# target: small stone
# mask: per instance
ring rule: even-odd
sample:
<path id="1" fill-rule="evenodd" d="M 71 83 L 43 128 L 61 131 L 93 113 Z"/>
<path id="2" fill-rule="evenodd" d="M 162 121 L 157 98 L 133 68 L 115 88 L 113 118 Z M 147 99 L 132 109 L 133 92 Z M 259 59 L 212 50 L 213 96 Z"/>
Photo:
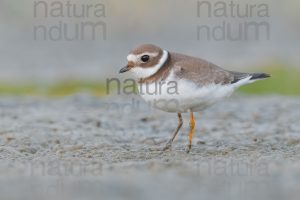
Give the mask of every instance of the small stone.
<path id="1" fill-rule="evenodd" d="M 37 149 L 30 147 L 26 147 L 19 149 L 19 152 L 24 153 L 35 154 L 37 151 Z"/>
<path id="2" fill-rule="evenodd" d="M 153 120 L 155 118 L 149 117 L 144 117 L 140 119 L 140 121 L 145 122 L 147 122 Z"/>
<path id="3" fill-rule="evenodd" d="M 290 139 L 287 144 L 289 145 L 287 146 L 294 146 L 300 144 L 300 139 Z"/>
<path id="4" fill-rule="evenodd" d="M 96 122 L 96 127 L 99 128 L 101 127 L 101 122 L 99 121 Z"/>
<path id="5" fill-rule="evenodd" d="M 206 142 L 204 141 L 197 141 L 197 144 L 206 144 Z"/>
<path id="6" fill-rule="evenodd" d="M 146 117 L 144 117 L 140 119 L 142 122 L 147 122 L 148 120 L 148 118 Z"/>
<path id="7" fill-rule="evenodd" d="M 15 137 L 13 136 L 7 136 L 6 139 L 7 144 L 8 143 L 12 141 L 13 140 L 15 140 Z"/>

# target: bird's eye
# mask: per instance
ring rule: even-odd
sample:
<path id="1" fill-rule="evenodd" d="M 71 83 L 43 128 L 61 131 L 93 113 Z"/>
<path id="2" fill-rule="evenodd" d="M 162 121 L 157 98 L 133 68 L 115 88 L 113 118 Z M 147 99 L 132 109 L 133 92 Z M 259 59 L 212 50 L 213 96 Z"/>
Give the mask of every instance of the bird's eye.
<path id="1" fill-rule="evenodd" d="M 143 55 L 141 58 L 141 59 L 143 62 L 147 62 L 149 59 L 150 58 L 149 55 Z"/>

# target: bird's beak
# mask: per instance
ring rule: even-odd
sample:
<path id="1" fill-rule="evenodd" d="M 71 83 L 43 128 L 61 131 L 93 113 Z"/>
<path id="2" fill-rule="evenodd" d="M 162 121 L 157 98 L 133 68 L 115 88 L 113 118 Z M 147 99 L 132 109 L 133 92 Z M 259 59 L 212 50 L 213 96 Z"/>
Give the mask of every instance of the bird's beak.
<path id="1" fill-rule="evenodd" d="M 129 71 L 130 69 L 129 65 L 126 65 L 126 66 L 120 69 L 119 73 L 123 73 Z"/>

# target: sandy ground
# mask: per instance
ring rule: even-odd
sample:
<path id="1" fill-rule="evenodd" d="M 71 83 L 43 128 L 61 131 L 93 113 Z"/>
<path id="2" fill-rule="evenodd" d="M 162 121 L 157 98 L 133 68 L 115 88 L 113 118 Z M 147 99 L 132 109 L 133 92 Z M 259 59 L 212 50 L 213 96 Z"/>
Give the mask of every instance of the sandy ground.
<path id="1" fill-rule="evenodd" d="M 77 95 L 60 99 L 43 99 L 19 97 L 0 97 L 0 199 L 146 199 L 295 199 L 299 199 L 300 171 L 300 97 L 265 96 L 257 97 L 235 96 L 201 113 L 196 115 L 196 131 L 192 151 L 188 154 L 184 152 L 187 143 L 188 115 L 184 115 L 184 125 L 171 151 L 165 152 L 160 151 L 177 126 L 177 115 L 153 110 L 138 98 L 117 96 L 101 99 L 87 95 Z"/>

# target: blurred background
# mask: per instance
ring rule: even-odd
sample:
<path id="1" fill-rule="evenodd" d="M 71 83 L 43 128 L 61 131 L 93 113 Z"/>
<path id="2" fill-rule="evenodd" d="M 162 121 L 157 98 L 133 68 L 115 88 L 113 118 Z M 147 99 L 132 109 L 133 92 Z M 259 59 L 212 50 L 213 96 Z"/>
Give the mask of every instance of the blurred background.
<path id="1" fill-rule="evenodd" d="M 119 0 L 73 0 L 69 1 L 55 0 L 34 1 L 0 0 L 0 95 L 37 95 L 62 96 L 84 91 L 97 95 L 106 95 L 105 79 L 114 77 L 119 78 L 118 70 L 126 63 L 127 53 L 138 44 L 151 43 L 158 45 L 165 49 L 203 58 L 227 69 L 249 72 L 256 71 L 271 73 L 273 78 L 240 88 L 242 92 L 253 93 L 295 95 L 300 95 L 299 79 L 300 73 L 300 2 L 296 0 L 273 0 L 257 1 L 253 0 L 233 1 L 227 1 L 167 0 L 163 1 L 157 0 L 146 1 L 132 0 L 123 1 Z"/>

